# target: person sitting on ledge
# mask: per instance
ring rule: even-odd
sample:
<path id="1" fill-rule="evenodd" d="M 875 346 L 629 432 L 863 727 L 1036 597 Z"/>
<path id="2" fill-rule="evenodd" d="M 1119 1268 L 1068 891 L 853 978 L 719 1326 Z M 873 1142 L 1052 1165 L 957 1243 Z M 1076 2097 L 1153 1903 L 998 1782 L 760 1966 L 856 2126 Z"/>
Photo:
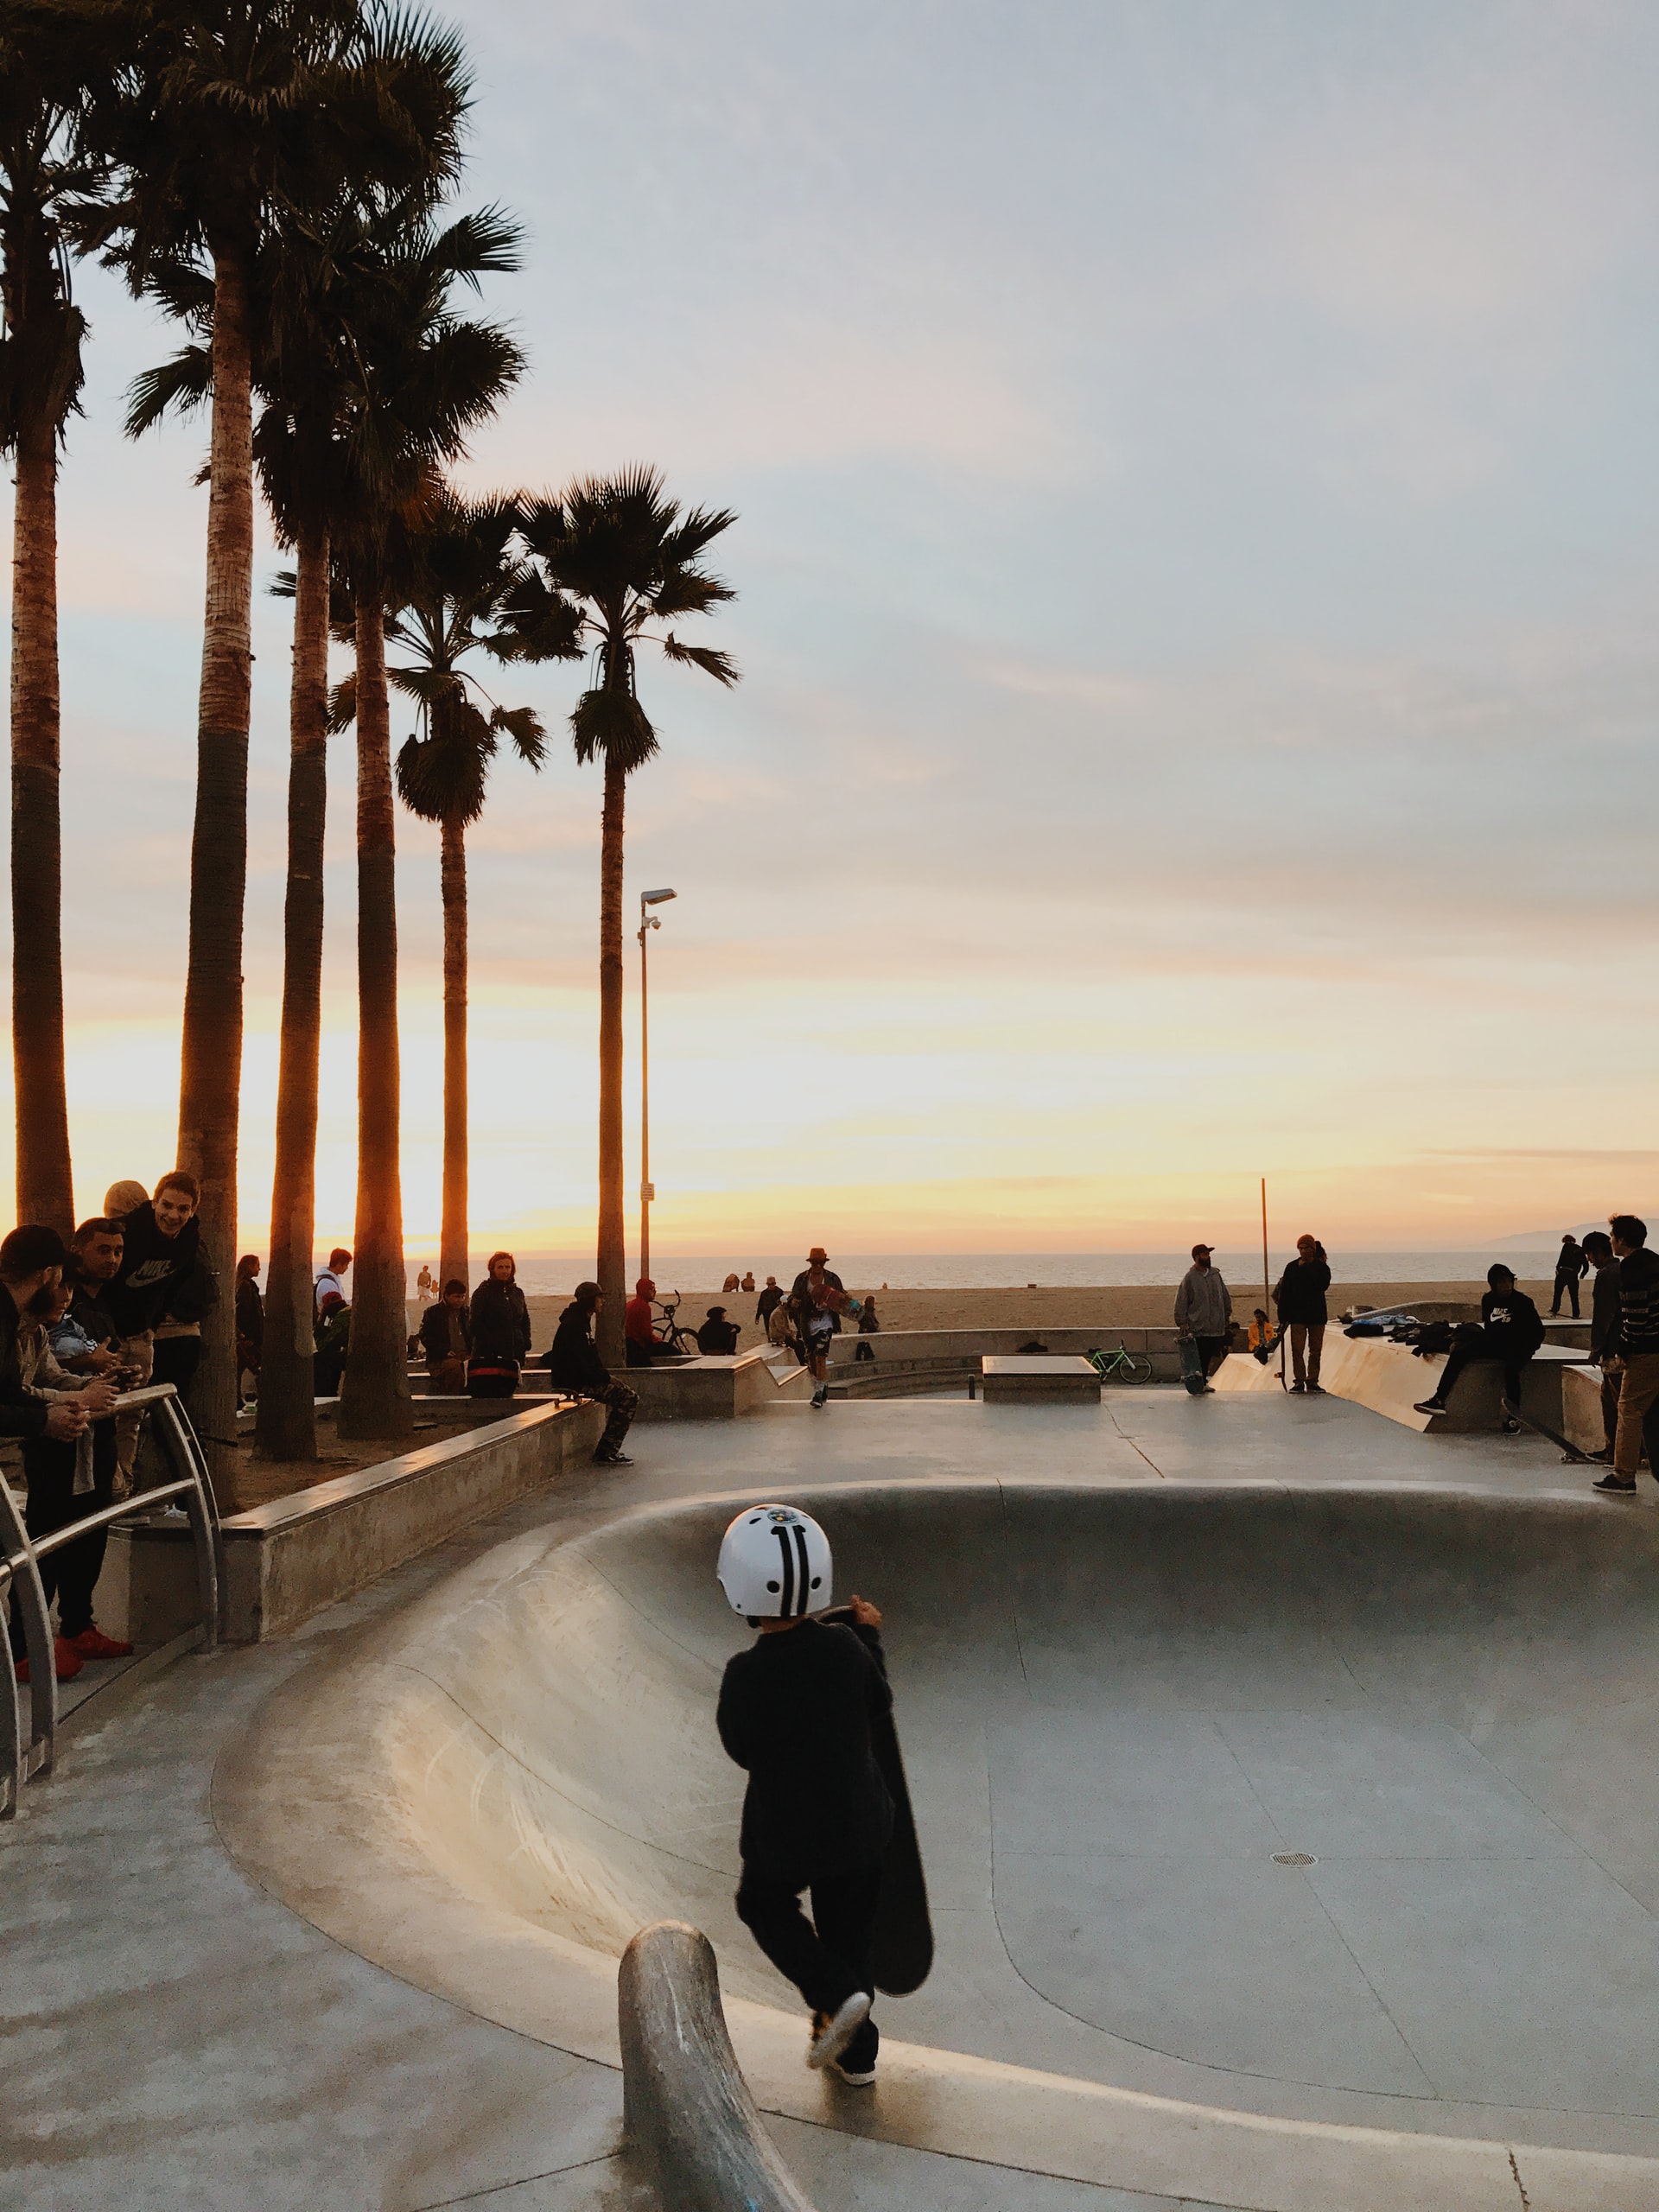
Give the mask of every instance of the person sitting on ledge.
<path id="1" fill-rule="evenodd" d="M 609 1408 L 609 1418 L 593 1457 L 597 1463 L 626 1466 L 633 1462 L 620 1448 L 639 1401 L 636 1390 L 613 1378 L 600 1354 L 592 1335 L 592 1323 L 602 1307 L 604 1295 L 598 1283 L 589 1281 L 577 1284 L 571 1303 L 561 1315 L 548 1359 L 550 1388 L 556 1392 L 599 1401 Z"/>
<path id="2" fill-rule="evenodd" d="M 467 1390 L 467 1369 L 473 1345 L 472 1319 L 467 1283 L 458 1277 L 444 1282 L 441 1301 L 428 1306 L 423 1315 L 417 1340 L 428 1370 L 430 1395 L 461 1395 Z"/>
<path id="3" fill-rule="evenodd" d="M 728 1356 L 735 1353 L 741 1332 L 738 1325 L 726 1320 L 726 1307 L 722 1305 L 715 1305 L 707 1309 L 705 1320 L 696 1334 L 700 1351 L 707 1355 Z"/>
<path id="4" fill-rule="evenodd" d="M 1479 1362 L 1498 1362 L 1502 1366 L 1505 1431 L 1513 1434 L 1520 1427 L 1512 1410 L 1520 1405 L 1523 1370 L 1544 1340 L 1544 1325 L 1532 1300 L 1519 1290 L 1512 1270 L 1496 1263 L 1488 1271 L 1489 1289 L 1481 1300 L 1481 1324 L 1460 1325 L 1434 1393 L 1413 1408 L 1433 1416 L 1446 1412 L 1451 1392 L 1466 1366 Z"/>
<path id="5" fill-rule="evenodd" d="M 624 1319 L 624 1343 L 626 1364 L 630 1367 L 649 1366 L 655 1359 L 676 1356 L 672 1346 L 665 1343 L 656 1332 L 652 1306 L 657 1289 L 653 1280 L 644 1276 L 637 1280 L 634 1297 L 626 1305 Z"/>

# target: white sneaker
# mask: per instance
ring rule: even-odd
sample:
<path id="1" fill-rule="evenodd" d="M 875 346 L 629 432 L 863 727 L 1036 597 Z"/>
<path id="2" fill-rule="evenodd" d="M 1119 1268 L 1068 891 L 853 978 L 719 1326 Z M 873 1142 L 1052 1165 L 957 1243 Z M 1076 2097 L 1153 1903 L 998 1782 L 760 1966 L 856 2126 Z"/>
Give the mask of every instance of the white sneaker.
<path id="1" fill-rule="evenodd" d="M 814 2013 L 805 2063 L 810 2069 L 819 2070 L 836 2061 L 870 2012 L 873 1999 L 870 1993 L 854 1992 L 834 2014 Z"/>

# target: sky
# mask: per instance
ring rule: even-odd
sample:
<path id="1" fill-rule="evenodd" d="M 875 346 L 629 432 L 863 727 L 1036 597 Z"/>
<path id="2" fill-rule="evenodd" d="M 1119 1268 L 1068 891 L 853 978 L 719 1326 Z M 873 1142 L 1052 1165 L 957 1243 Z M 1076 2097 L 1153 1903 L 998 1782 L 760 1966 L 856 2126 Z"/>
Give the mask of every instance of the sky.
<path id="1" fill-rule="evenodd" d="M 489 291 L 532 365 L 461 473 L 470 486 L 555 487 L 576 474 L 651 460 L 682 499 L 737 510 L 716 563 L 740 595 L 699 633 L 741 662 L 736 691 L 658 661 L 639 675 L 663 752 L 630 785 L 627 888 L 677 887 L 652 946 L 653 1244 L 669 1251 L 1155 1249 L 1246 1237 L 1265 1174 L 1282 1228 L 1371 1248 L 1454 1247 L 1659 1203 L 1656 723 L 1659 499 L 1659 10 L 1611 0 L 1088 0 L 1088 4 L 478 0 L 459 12 L 478 78 L 466 205 L 499 200 L 526 225 L 525 271 Z M 78 277 L 94 334 L 61 476 L 67 991 L 77 1202 L 173 1160 L 206 504 L 200 422 L 125 442 L 121 394 L 175 337 L 95 268 Z M 561 734 L 582 674 L 559 666 L 489 679 L 555 733 L 545 770 L 501 764 L 470 847 L 474 1240 L 584 1249 L 594 1205 L 599 784 Z M 268 1234 L 281 954 L 288 645 L 269 538 L 258 550 L 241 1202 L 246 1249 Z M 434 1241 L 439 1211 L 441 987 L 436 833 L 404 815 L 397 830 L 407 1227 L 411 1252 Z M 333 751 L 319 1238 L 350 1236 L 356 1129 L 351 754 Z M 637 1185 L 637 957 L 629 943 L 628 1196 Z"/>

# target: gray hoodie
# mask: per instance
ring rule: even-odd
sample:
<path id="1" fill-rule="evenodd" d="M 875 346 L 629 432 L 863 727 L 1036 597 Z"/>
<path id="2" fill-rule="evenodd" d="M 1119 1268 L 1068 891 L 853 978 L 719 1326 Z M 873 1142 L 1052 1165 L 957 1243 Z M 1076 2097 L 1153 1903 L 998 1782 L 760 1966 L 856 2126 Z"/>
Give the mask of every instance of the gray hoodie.
<path id="1" fill-rule="evenodd" d="M 1231 1329 L 1231 1295 L 1216 1267 L 1203 1268 L 1195 1263 L 1183 1278 L 1178 1288 L 1174 1306 L 1174 1323 L 1195 1337 L 1224 1338 Z"/>

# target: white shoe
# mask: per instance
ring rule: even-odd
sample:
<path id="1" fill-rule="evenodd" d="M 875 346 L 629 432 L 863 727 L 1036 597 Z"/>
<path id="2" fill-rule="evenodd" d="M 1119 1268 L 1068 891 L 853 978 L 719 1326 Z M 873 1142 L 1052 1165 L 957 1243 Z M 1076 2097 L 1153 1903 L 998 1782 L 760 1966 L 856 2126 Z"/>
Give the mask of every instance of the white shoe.
<path id="1" fill-rule="evenodd" d="M 837 2060 L 870 2012 L 874 1998 L 869 1993 L 854 1992 L 833 2015 L 815 2013 L 805 2059 L 808 2068 L 818 2071 Z"/>

